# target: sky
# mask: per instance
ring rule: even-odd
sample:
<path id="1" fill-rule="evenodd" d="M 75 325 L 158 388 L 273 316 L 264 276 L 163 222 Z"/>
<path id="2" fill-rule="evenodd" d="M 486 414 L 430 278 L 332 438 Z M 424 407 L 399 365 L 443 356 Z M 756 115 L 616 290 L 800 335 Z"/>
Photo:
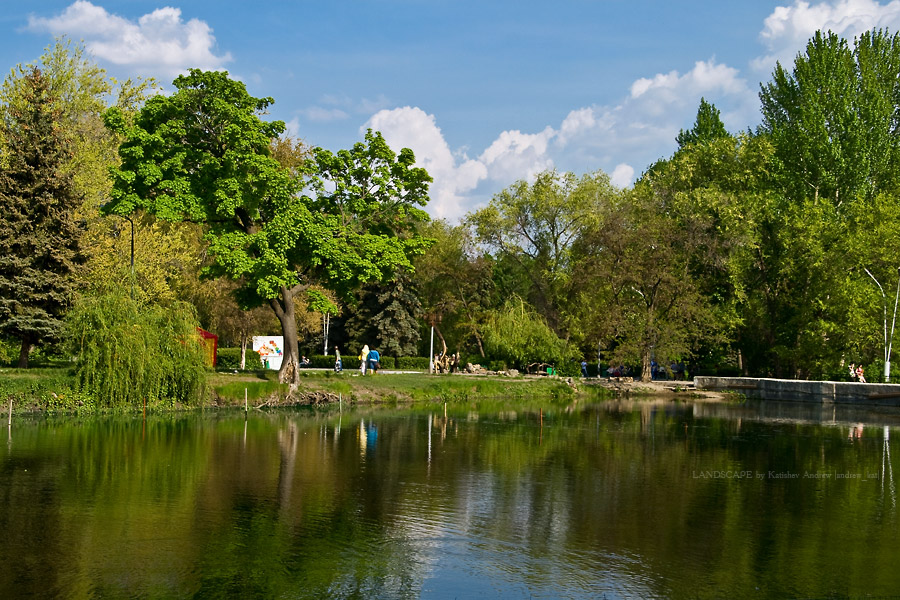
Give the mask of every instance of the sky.
<path id="1" fill-rule="evenodd" d="M 778 61 L 787 67 L 817 29 L 831 30 L 848 39 L 874 27 L 900 32 L 900 1 L 842 0 L 775 2 L 760 0 L 540 0 L 357 0 L 257 2 L 224 0 L 0 0 L 0 66 L 33 63 L 58 35 L 82 42 L 100 66 L 116 77 L 155 77 L 168 92 L 174 77 L 190 68 L 225 70 L 246 84 L 251 95 L 275 99 L 267 118 L 285 121 L 289 132 L 309 144 L 337 151 L 361 140 L 367 128 L 381 131 L 395 151 L 408 146 L 433 177 L 428 213 L 455 222 L 510 185 L 550 168 L 580 174 L 603 170 L 618 187 L 629 187 L 654 161 L 673 155 L 677 133 L 693 125 L 701 97 L 716 105 L 731 132 L 755 128 L 760 122 L 758 93 Z"/>

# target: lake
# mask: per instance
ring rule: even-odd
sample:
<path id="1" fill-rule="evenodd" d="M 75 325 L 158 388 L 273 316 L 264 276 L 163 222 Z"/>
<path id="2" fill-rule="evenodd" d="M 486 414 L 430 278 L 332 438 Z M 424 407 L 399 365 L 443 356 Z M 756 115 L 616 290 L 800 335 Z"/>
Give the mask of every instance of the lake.
<path id="1" fill-rule="evenodd" d="M 0 598 L 734 598 L 887 595 L 900 591 L 900 524 L 893 459 L 899 453 L 900 413 L 770 402 L 699 403 L 651 400 L 563 403 L 518 400 L 384 408 L 254 411 L 228 411 L 131 418 L 15 418 L 0 438 Z"/>

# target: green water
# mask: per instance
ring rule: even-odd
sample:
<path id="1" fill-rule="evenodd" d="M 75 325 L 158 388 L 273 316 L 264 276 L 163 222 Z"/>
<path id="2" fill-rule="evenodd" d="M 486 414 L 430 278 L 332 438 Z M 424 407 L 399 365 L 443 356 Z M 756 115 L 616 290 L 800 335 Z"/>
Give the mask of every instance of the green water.
<path id="1" fill-rule="evenodd" d="M 897 414 L 825 409 L 792 404 L 682 404 L 650 402 L 588 404 L 470 404 L 401 409 L 254 412 L 245 420 L 242 411 L 130 419 L 15 419 L 0 438 L 0 598 L 596 598 L 601 597 L 732 598 L 888 595 L 900 592 L 900 525 L 894 469 L 900 420 Z"/>

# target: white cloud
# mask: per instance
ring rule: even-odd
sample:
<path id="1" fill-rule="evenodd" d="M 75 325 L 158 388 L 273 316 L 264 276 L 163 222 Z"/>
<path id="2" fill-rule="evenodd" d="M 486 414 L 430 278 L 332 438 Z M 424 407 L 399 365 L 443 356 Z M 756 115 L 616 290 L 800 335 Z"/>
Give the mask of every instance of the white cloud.
<path id="1" fill-rule="evenodd" d="M 756 71 L 770 71 L 778 60 L 784 65 L 791 64 L 797 53 L 804 50 L 807 42 L 817 30 L 831 31 L 849 40 L 868 30 L 875 28 L 887 28 L 895 32 L 900 28 L 900 1 L 896 0 L 883 4 L 873 0 L 841 0 L 813 3 L 797 0 L 790 6 L 778 6 L 765 20 L 760 39 L 767 49 L 767 54 L 752 60 L 751 65 Z"/>
<path id="2" fill-rule="evenodd" d="M 35 31 L 47 31 L 57 35 L 67 35 L 83 39 L 88 50 L 98 58 L 114 64 L 148 69 L 150 74 L 172 75 L 194 68 L 209 70 L 219 69 L 232 58 L 230 54 L 218 55 L 213 53 L 216 43 L 211 29 L 205 22 L 195 19 L 183 22 L 180 9 L 169 7 L 160 8 L 142 16 L 136 22 L 110 13 L 86 0 L 77 0 L 57 16 L 49 18 L 29 17 L 28 28 Z"/>
<path id="3" fill-rule="evenodd" d="M 455 156 L 451 151 L 435 121 L 435 117 L 416 107 L 407 106 L 390 110 L 380 110 L 361 129 L 371 128 L 381 132 L 390 146 L 396 151 L 405 147 L 412 148 L 418 165 L 424 167 L 434 179 L 430 189 L 431 201 L 427 208 L 434 217 L 456 221 L 473 208 L 471 200 L 464 195 L 476 188 L 479 182 L 487 177 L 487 169 L 483 163 L 469 159 L 465 155 Z"/>
<path id="4" fill-rule="evenodd" d="M 502 132 L 498 137 L 480 156 L 479 160 L 488 169 L 489 177 L 495 180 L 507 183 L 522 179 L 532 180 L 539 172 L 553 168 L 553 161 L 548 154 L 548 144 L 557 133 L 548 125 L 544 130 L 536 134 L 526 134 L 516 130 Z"/>
<path id="5" fill-rule="evenodd" d="M 629 165 L 624 163 L 620 163 L 615 167 L 610 175 L 610 180 L 612 184 L 620 188 L 624 188 L 630 186 L 634 179 L 634 175 L 635 173 L 634 168 Z"/>

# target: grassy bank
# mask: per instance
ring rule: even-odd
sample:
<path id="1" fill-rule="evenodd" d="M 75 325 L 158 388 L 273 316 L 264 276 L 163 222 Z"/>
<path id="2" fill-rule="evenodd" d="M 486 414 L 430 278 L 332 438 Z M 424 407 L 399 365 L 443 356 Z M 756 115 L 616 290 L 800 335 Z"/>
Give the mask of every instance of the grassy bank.
<path id="1" fill-rule="evenodd" d="M 302 403 L 309 398 L 331 401 L 340 398 L 345 402 L 361 404 L 430 401 L 462 402 L 478 398 L 504 397 L 509 398 L 546 397 L 555 399 L 572 397 L 577 393 L 560 378 L 516 378 L 457 375 L 402 374 L 382 374 L 364 377 L 349 373 L 337 374 L 326 372 L 304 372 L 296 400 Z M 261 381 L 259 375 L 235 374 L 218 374 L 209 380 L 219 404 L 243 405 L 245 389 L 249 404 L 257 406 L 263 403 L 288 403 L 287 388 L 267 379 Z"/>
<path id="2" fill-rule="evenodd" d="M 578 394 L 612 395 L 598 388 L 584 388 L 578 393 L 559 378 L 511 378 L 461 375 L 389 374 L 361 377 L 355 371 L 336 374 L 330 371 L 303 371 L 299 391 L 291 397 L 288 386 L 277 383 L 277 373 L 273 371 L 249 371 L 238 373 L 209 373 L 207 380 L 209 392 L 207 397 L 198 399 L 197 408 L 220 406 L 244 406 L 245 396 L 250 407 L 290 405 L 342 401 L 349 404 L 372 404 L 420 402 L 462 402 L 492 398 L 521 399 L 531 398 L 568 399 Z M 90 395 L 75 391 L 75 381 L 68 367 L 27 369 L 0 369 L 0 413 L 6 413 L 11 399 L 14 411 L 57 413 L 129 412 L 142 410 L 144 406 L 130 406 L 111 409 Z M 168 401 L 150 399 L 147 408 L 153 411 L 165 411 L 187 408 Z"/>

